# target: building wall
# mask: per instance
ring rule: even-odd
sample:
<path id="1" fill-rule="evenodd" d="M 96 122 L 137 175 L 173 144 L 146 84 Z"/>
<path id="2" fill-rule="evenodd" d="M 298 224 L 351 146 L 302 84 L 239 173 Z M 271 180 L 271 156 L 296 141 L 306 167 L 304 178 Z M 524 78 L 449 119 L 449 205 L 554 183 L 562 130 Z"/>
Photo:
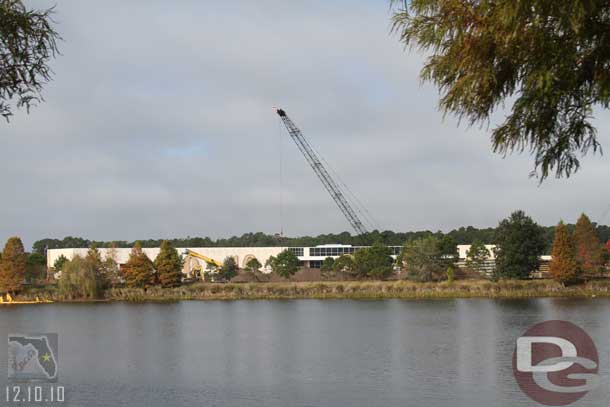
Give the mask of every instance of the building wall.
<path id="1" fill-rule="evenodd" d="M 272 256 L 276 256 L 284 250 L 284 247 L 253 247 L 245 248 L 241 247 L 231 248 L 188 248 L 193 251 L 222 263 L 226 257 L 234 257 L 240 268 L 245 268 L 246 263 L 253 257 L 257 258 L 260 263 L 264 265 L 267 260 Z M 84 248 L 77 248 L 75 249 L 49 249 L 47 252 L 47 266 L 52 267 L 56 260 L 63 255 L 69 260 L 78 255 L 83 257 L 86 256 L 88 249 Z M 102 248 L 99 251 L 103 259 L 106 258 L 114 251 L 114 260 L 119 264 L 124 264 L 128 261 L 132 248 L 126 248 L 108 249 Z M 186 262 L 184 273 L 188 274 L 192 268 L 197 265 L 206 266 L 202 260 L 190 258 L 192 259 Z M 153 262 L 159 253 L 160 248 L 143 248 L 143 251 Z M 185 248 L 176 248 L 180 254 L 185 252 Z"/>

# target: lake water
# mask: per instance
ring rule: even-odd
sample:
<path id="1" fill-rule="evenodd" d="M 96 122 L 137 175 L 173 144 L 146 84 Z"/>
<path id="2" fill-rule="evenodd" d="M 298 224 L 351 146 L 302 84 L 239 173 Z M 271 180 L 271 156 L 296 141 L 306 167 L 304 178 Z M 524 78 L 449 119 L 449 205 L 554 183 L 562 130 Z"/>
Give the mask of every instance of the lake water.
<path id="1" fill-rule="evenodd" d="M 64 386 L 68 406 L 144 406 L 148 407 L 185 406 L 427 406 L 534 406 L 513 380 L 511 360 L 516 338 L 531 325 L 545 320 L 561 319 L 573 322 L 585 329 L 598 346 L 603 384 L 576 404 L 583 406 L 610 406 L 610 300 L 539 299 L 513 300 L 460 299 L 453 300 L 408 301 L 398 300 L 374 301 L 326 300 L 206 302 L 184 302 L 165 304 L 60 304 L 0 308 L 0 335 L 18 332 L 57 332 L 59 336 L 59 384 Z M 0 384 L 6 385 L 7 354 L 0 349 Z"/>

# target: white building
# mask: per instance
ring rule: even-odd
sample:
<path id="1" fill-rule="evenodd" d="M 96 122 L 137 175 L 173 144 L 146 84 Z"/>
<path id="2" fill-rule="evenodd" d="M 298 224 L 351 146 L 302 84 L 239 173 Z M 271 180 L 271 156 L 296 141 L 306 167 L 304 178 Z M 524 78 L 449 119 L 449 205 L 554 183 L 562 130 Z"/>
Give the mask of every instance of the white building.
<path id="1" fill-rule="evenodd" d="M 256 258 L 263 266 L 271 256 L 276 256 L 286 249 L 290 250 L 297 256 L 304 267 L 319 268 L 324 259 L 328 257 L 337 258 L 344 254 L 352 254 L 364 246 L 357 246 L 332 244 L 313 247 L 242 247 L 220 248 L 215 247 L 195 248 L 187 248 L 190 250 L 221 263 L 228 257 L 233 257 L 240 268 L 245 268 L 250 259 Z M 88 248 L 73 248 L 69 249 L 47 249 L 47 267 L 52 267 L 57 259 L 62 256 L 70 260 L 76 256 L 86 256 Z M 122 248 L 110 249 L 100 248 L 99 251 L 103 259 L 111 256 L 120 265 L 127 263 L 132 248 Z M 193 269 L 206 268 L 205 261 L 187 255 L 183 273 L 190 276 Z M 153 261 L 159 253 L 160 248 L 142 248 L 143 252 Z M 394 259 L 400 252 L 401 246 L 390 246 Z M 177 248 L 178 252 L 182 254 L 186 252 L 186 248 Z M 262 271 L 270 271 L 263 269 Z"/>

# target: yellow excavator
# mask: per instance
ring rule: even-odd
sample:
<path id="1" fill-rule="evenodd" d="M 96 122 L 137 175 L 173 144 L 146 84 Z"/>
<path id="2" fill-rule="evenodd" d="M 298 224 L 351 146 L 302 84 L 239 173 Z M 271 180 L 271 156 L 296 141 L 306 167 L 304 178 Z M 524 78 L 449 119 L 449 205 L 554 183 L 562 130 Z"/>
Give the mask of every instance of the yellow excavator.
<path id="1" fill-rule="evenodd" d="M 223 266 L 223 264 L 218 261 L 211 258 L 198 253 L 187 248 L 184 252 L 184 256 L 196 258 L 202 260 L 207 263 L 219 268 Z M 191 271 L 193 271 L 197 272 L 201 275 L 203 275 L 203 268 L 200 266 L 194 266 Z"/>
<path id="2" fill-rule="evenodd" d="M 18 301 L 14 300 L 12 296 L 8 293 L 6 294 L 6 298 L 5 300 L 4 296 L 0 295 L 0 305 L 26 304 L 52 303 L 52 301 L 48 300 L 41 300 L 38 296 L 34 299 L 36 300 L 24 301 Z"/>

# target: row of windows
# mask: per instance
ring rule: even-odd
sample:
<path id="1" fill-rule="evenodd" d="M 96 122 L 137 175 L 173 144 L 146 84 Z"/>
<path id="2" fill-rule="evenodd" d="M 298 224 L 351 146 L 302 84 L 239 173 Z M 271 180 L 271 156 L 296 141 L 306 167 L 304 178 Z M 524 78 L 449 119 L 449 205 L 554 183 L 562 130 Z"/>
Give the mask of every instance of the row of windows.
<path id="1" fill-rule="evenodd" d="M 364 247 L 313 247 L 309 249 L 309 255 L 316 257 L 329 257 L 340 256 L 346 254 L 352 254 L 356 251 Z M 390 246 L 391 251 L 393 255 L 399 255 L 401 250 L 401 246 Z M 297 256 L 303 256 L 304 248 L 291 248 L 291 250 L 300 250 L 301 255 L 293 251 Z"/>
<path id="2" fill-rule="evenodd" d="M 288 249 L 297 256 L 300 257 L 304 256 L 304 248 L 300 247 L 293 247 Z"/>

